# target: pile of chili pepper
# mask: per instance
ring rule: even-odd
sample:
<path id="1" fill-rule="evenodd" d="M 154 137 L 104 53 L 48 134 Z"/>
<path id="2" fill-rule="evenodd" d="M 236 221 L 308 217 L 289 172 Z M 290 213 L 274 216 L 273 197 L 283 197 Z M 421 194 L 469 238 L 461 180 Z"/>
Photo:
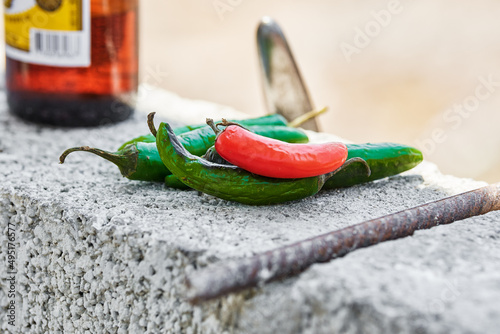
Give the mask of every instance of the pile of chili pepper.
<path id="1" fill-rule="evenodd" d="M 215 125 L 209 118 L 206 124 L 179 127 L 174 129 L 162 122 L 156 130 L 153 124 L 153 114 L 149 114 L 148 123 L 152 133 L 131 139 L 120 146 L 115 153 L 85 146 L 67 149 L 60 157 L 61 164 L 71 152 L 80 151 L 96 154 L 118 166 L 122 175 L 132 180 L 164 182 L 167 187 L 178 189 L 194 189 L 224 199 L 252 205 L 263 205 L 280 203 L 304 198 L 316 194 L 319 190 L 346 187 L 398 174 L 414 167 L 422 161 L 422 153 L 413 147 L 390 143 L 368 144 L 344 144 L 340 143 L 308 144 L 308 137 L 301 129 L 290 127 L 282 116 L 275 114 L 241 121 L 237 123 L 224 121 Z"/>

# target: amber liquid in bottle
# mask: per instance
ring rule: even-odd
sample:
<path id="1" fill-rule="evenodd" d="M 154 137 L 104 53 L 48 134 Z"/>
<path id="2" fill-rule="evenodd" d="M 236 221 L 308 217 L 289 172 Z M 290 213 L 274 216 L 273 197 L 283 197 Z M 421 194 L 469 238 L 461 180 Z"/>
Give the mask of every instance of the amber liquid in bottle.
<path id="1" fill-rule="evenodd" d="M 8 104 L 11 112 L 29 121 L 60 126 L 98 126 L 121 121 L 126 119 L 132 114 L 138 82 L 138 0 L 91 0 L 91 67 L 61 67 L 32 64 L 19 61 L 6 57 L 6 83 Z"/>

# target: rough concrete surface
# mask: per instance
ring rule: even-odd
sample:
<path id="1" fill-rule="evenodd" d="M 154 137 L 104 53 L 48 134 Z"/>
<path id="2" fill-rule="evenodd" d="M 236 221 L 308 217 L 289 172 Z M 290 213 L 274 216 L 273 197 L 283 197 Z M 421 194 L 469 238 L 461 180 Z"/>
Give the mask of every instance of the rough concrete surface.
<path id="1" fill-rule="evenodd" d="M 416 333 L 497 333 L 500 325 L 500 213 L 493 213 L 416 233 L 410 237 L 359 250 L 328 263 L 315 265 L 298 276 L 194 307 L 185 301 L 184 276 L 197 268 L 226 259 L 246 256 L 369 219 L 481 186 L 480 182 L 441 175 L 434 165 L 427 163 L 402 175 L 347 189 L 324 191 L 313 197 L 291 203 L 266 207 L 252 207 L 226 201 L 192 191 L 170 190 L 160 184 L 132 181 L 122 178 L 115 166 L 87 153 L 71 154 L 64 165 L 58 165 L 58 155 L 68 147 L 86 145 L 112 150 L 131 137 L 148 132 L 144 114 L 137 113 L 133 119 L 118 125 L 93 129 L 58 129 L 28 124 L 7 114 L 3 93 L 0 97 L 0 262 L 0 331 L 35 333 Z M 8 223 L 15 229 L 15 315 L 15 327 L 8 323 L 11 284 L 8 266 Z M 187 107 L 196 102 L 184 101 Z"/>

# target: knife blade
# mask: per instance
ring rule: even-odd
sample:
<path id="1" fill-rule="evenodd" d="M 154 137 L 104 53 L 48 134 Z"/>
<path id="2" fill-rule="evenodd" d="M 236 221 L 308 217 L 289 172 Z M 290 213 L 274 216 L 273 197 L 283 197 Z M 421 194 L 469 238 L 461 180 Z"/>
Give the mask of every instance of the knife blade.
<path id="1" fill-rule="evenodd" d="M 257 34 L 257 42 L 258 54 L 262 84 L 267 108 L 270 113 L 278 113 L 284 116 L 289 122 L 314 109 L 313 103 L 311 101 L 308 90 L 305 84 L 288 43 L 282 30 L 278 24 L 270 17 L 263 17 L 258 25 Z M 311 119 L 301 125 L 302 128 L 309 130 L 318 131 L 319 127 L 316 119 Z"/>

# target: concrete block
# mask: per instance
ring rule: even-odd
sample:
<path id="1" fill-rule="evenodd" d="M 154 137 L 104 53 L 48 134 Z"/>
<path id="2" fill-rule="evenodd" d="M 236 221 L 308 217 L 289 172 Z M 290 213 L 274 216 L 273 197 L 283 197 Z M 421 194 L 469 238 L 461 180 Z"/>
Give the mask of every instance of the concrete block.
<path id="1" fill-rule="evenodd" d="M 493 213 L 416 233 L 410 237 L 359 250 L 328 263 L 315 265 L 298 276 L 196 306 L 185 301 L 185 274 L 218 261 L 247 256 L 332 230 L 481 186 L 480 182 L 441 175 L 434 165 L 426 163 L 402 175 L 347 189 L 324 191 L 313 197 L 285 204 L 266 207 L 252 207 L 226 201 L 192 191 L 171 190 L 160 184 L 126 180 L 111 163 L 86 153 L 72 154 L 63 166 L 58 163 L 59 154 L 68 147 L 86 145 L 114 150 L 125 140 L 148 132 L 144 114 L 138 112 L 132 119 L 121 124 L 94 129 L 58 129 L 25 123 L 8 114 L 2 99 L 0 117 L 0 331 L 30 333 L 394 333 L 496 333 L 500 325 L 500 213 Z M 8 260 L 9 227 L 13 230 L 15 258 L 10 269 Z M 9 324 L 9 304 L 15 302 L 15 326 Z M 16 272 L 12 281 L 16 298 L 9 297 L 11 271 Z M 196 109 L 195 102 L 183 100 L 187 108 Z"/>

